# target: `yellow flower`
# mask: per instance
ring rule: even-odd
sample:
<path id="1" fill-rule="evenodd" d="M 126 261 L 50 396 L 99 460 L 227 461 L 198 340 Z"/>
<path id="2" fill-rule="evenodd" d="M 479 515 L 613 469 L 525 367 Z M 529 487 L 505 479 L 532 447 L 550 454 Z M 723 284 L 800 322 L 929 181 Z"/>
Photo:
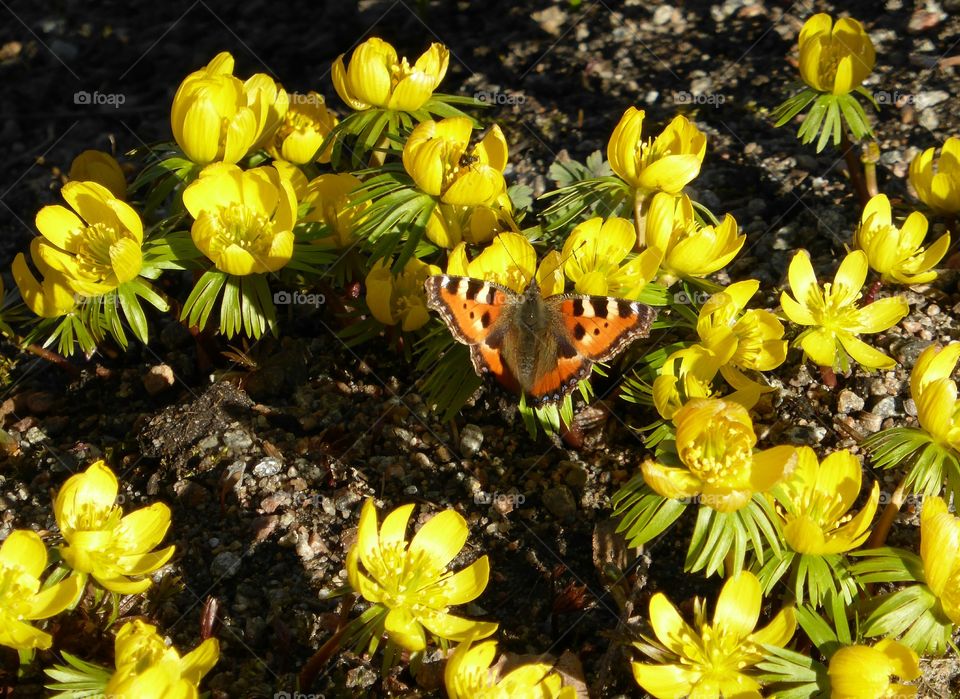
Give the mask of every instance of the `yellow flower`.
<path id="1" fill-rule="evenodd" d="M 305 216 L 304 221 L 324 223 L 330 230 L 329 237 L 320 240 L 330 240 L 337 249 L 346 249 L 356 242 L 354 231 L 358 225 L 364 210 L 370 206 L 370 201 L 351 206 L 350 201 L 353 192 L 361 186 L 361 181 L 355 176 L 349 173 L 341 174 L 324 174 L 310 181 L 304 201 L 309 203 L 312 208 Z"/>
<path id="2" fill-rule="evenodd" d="M 920 552 L 923 563 L 925 583 L 937 598 L 944 613 L 954 625 L 960 624 L 960 518 L 949 513 L 945 501 L 936 495 L 924 499 L 921 512 L 921 539 Z"/>
<path id="3" fill-rule="evenodd" d="M 919 211 L 909 214 L 901 229 L 892 223 L 890 202 L 885 195 L 880 194 L 871 198 L 863 212 L 860 224 L 854 235 L 854 245 L 866 253 L 870 267 L 881 275 L 885 281 L 906 284 L 926 283 L 936 278 L 937 274 L 932 268 L 945 256 L 950 243 L 949 233 L 945 234 L 926 250 L 922 247 L 928 226 L 927 220 Z"/>
<path id="4" fill-rule="evenodd" d="M 442 273 L 437 265 L 428 265 L 413 256 L 405 265 L 401 273 L 397 276 L 390 271 L 390 260 L 378 260 L 366 277 L 366 301 L 371 314 L 380 322 L 386 325 L 400 324 L 403 331 L 411 331 L 419 329 L 429 321 L 429 311 L 426 305 L 424 283 L 429 276 Z"/>
<path id="5" fill-rule="evenodd" d="M 669 467 L 648 459 L 642 465 L 643 478 L 653 490 L 664 497 L 675 499 L 699 497 L 701 503 L 721 512 L 734 512 L 747 504 L 754 493 L 766 492 L 787 476 L 794 467 L 797 459 L 795 448 L 784 444 L 754 453 L 757 440 L 747 408 L 737 402 L 713 398 L 694 398 L 685 403 L 672 417 L 676 427 L 676 446 L 682 467 Z"/>
<path id="6" fill-rule="evenodd" d="M 42 590 L 39 578 L 47 564 L 47 551 L 41 539 L 35 532 L 27 530 L 13 530 L 0 546 L 0 645 L 22 650 L 51 648 L 52 639 L 50 635 L 33 627 L 29 622 L 54 616 L 70 606 L 83 590 L 80 576 L 73 575 Z"/>
<path id="7" fill-rule="evenodd" d="M 781 507 L 778 511 L 782 520 L 784 536 L 791 549 L 799 553 L 820 556 L 847 552 L 857 547 L 865 541 L 879 500 L 879 484 L 875 482 L 867 501 L 858 514 L 853 516 L 848 513 L 859 496 L 861 484 L 862 468 L 858 459 L 847 450 L 833 452 L 819 464 L 815 452 L 809 446 L 798 447 L 797 466 L 789 478 L 775 488 L 774 493 Z"/>
<path id="8" fill-rule="evenodd" d="M 476 245 L 487 243 L 499 233 L 517 230 L 512 218 L 513 208 L 508 195 L 504 192 L 497 197 L 491 206 L 468 206 L 440 203 L 435 208 L 426 226 L 426 235 L 429 240 L 440 247 L 451 249 L 464 241 Z"/>
<path id="9" fill-rule="evenodd" d="M 463 242 L 452 250 L 448 258 L 447 275 L 466 276 L 493 282 L 522 293 L 534 278 L 544 297 L 562 293 L 564 288 L 564 278 L 560 255 L 556 250 L 548 253 L 537 268 L 535 249 L 525 237 L 516 233 L 501 233 L 472 260 L 468 260 Z"/>
<path id="10" fill-rule="evenodd" d="M 472 126 L 471 119 L 464 117 L 453 117 L 438 121 L 429 120 L 420 123 L 412 132 L 405 143 L 402 154 L 403 165 L 419 189 L 444 203 L 465 206 L 492 205 L 506 189 L 503 173 L 507 163 L 508 147 L 500 128 L 494 125 L 473 149 L 469 151 Z"/>
<path id="11" fill-rule="evenodd" d="M 645 112 L 631 106 L 623 115 L 608 142 L 607 155 L 611 167 L 615 173 L 632 187 L 648 191 L 661 191 L 676 194 L 699 174 L 706 147 L 706 136 L 683 116 L 676 116 L 655 139 L 642 140 L 642 129 Z"/>
<path id="12" fill-rule="evenodd" d="M 171 127 L 176 141 L 189 160 L 202 165 L 217 161 L 236 163 L 250 151 L 272 137 L 287 110 L 289 99 L 287 93 L 265 74 L 257 74 L 243 82 L 233 75 L 234 59 L 228 52 L 220 52 L 207 66 L 188 75 L 180 85 L 175 95 L 171 111 Z"/>
<path id="13" fill-rule="evenodd" d="M 196 245 L 220 271 L 235 275 L 243 275 L 276 271 L 288 264 L 293 252 L 294 236 L 293 231 L 297 210 L 296 196 L 289 180 L 281 177 L 275 167 L 266 166 L 244 171 L 233 165 L 215 164 L 204 169 L 197 180 L 190 184 L 183 193 L 184 206 L 195 220 L 191 228 L 191 237 Z"/>
<path id="14" fill-rule="evenodd" d="M 373 107 L 409 112 L 418 110 L 428 101 L 445 75 L 449 62 L 449 50 L 440 43 L 434 43 L 420 56 L 411 68 L 406 58 L 399 59 L 393 46 L 379 38 L 373 37 L 357 46 L 345 68 L 342 53 L 335 61 L 332 68 L 332 78 L 334 86 L 340 98 L 354 110 L 363 110 Z"/>
<path id="15" fill-rule="evenodd" d="M 470 637 L 485 638 L 497 630 L 497 624 L 470 620 L 447 613 L 450 606 L 471 602 L 482 593 L 488 582 L 489 563 L 486 555 L 454 574 L 446 569 L 464 546 L 469 532 L 465 520 L 455 510 L 445 510 L 428 520 L 407 544 L 405 533 L 414 504 L 398 507 L 387 515 L 378 530 L 377 512 L 372 499 L 367 499 L 362 510 L 355 543 L 348 552 L 346 564 L 350 586 L 370 603 L 381 606 L 385 611 L 385 631 L 395 643 L 411 651 L 423 650 L 426 645 L 425 629 L 439 638 L 460 642 Z"/>
<path id="16" fill-rule="evenodd" d="M 939 159 L 935 159 L 935 148 L 929 148 L 914 158 L 909 169 L 909 180 L 921 201 L 940 214 L 955 214 L 960 212 L 960 137 L 950 137 L 944 142 Z"/>
<path id="17" fill-rule="evenodd" d="M 729 364 L 737 347 L 735 338 L 729 336 L 724 343 L 715 343 L 711 348 L 697 343 L 672 353 L 660 368 L 652 388 L 655 407 L 664 419 L 672 419 L 677 411 L 690 399 L 715 397 L 712 383 L 717 373 L 721 372 L 735 391 L 725 396 L 726 400 L 733 401 L 750 410 L 757 402 L 761 394 L 772 389 L 749 379 Z"/>
<path id="18" fill-rule="evenodd" d="M 496 656 L 497 645 L 496 641 L 486 641 L 473 646 L 471 638 L 460 643 L 447 661 L 444 676 L 447 694 L 450 699 L 551 699 L 560 696 L 562 677 L 552 672 L 552 665 L 545 663 L 529 663 L 522 665 L 503 675 L 491 667 Z"/>
<path id="19" fill-rule="evenodd" d="M 105 589 L 123 594 L 138 594 L 151 586 L 151 579 L 131 580 L 128 576 L 142 576 L 161 568 L 174 553 L 174 545 L 158 551 L 152 551 L 163 540 L 170 523 L 170 510 L 164 503 L 158 503 L 142 508 L 124 516 L 122 509 L 115 504 L 118 491 L 117 479 L 103 461 L 97 461 L 85 471 L 69 478 L 60 489 L 53 505 L 58 526 L 66 544 L 61 549 L 62 558 L 77 572 L 92 575 Z"/>
<path id="20" fill-rule="evenodd" d="M 72 161 L 68 177 L 72 181 L 82 181 L 95 182 L 105 187 L 118 199 L 125 199 L 127 191 L 127 185 L 124 173 L 120 165 L 114 157 L 108 153 L 96 150 L 85 150 Z"/>
<path id="21" fill-rule="evenodd" d="M 700 310 L 697 325 L 697 331 L 703 345 L 724 356 L 732 342 L 735 348 L 719 370 L 731 384 L 745 379 L 739 370 L 769 371 L 782 364 L 786 357 L 787 343 L 783 338 L 784 326 L 771 312 L 761 309 L 744 310 L 747 303 L 756 293 L 759 287 L 758 280 L 744 280 L 730 285 L 710 297 Z"/>
<path id="22" fill-rule="evenodd" d="M 115 670 L 104 691 L 105 696 L 144 699 L 195 699 L 199 697 L 198 684 L 219 660 L 219 644 L 216 638 L 206 639 L 195 649 L 183 657 L 158 634 L 155 626 L 138 620 L 124 624 L 115 638 Z"/>
<path id="23" fill-rule="evenodd" d="M 821 13 L 811 17 L 805 22 L 799 37 L 799 61 L 801 77 L 808 85 L 816 90 L 837 95 L 845 95 L 860 85 L 873 69 L 875 62 L 875 52 L 871 39 L 859 21 L 845 17 L 834 23 L 829 14 Z"/>
<path id="24" fill-rule="evenodd" d="M 863 366 L 869 368 L 892 368 L 895 360 L 855 337 L 860 334 L 878 333 L 894 326 L 910 311 L 908 305 L 902 298 L 896 297 L 877 300 L 861 308 L 857 304 L 866 276 L 868 264 L 866 254 L 859 250 L 847 254 L 837 270 L 833 283 L 825 283 L 822 289 L 818 283 L 808 254 L 802 250 L 793 257 L 788 270 L 789 283 L 793 298 L 784 290 L 780 299 L 783 312 L 792 322 L 809 327 L 795 341 L 812 360 L 820 366 L 845 368 L 847 354 Z"/>
<path id="25" fill-rule="evenodd" d="M 659 250 L 663 256 L 659 279 L 668 286 L 679 278 L 697 278 L 704 277 L 726 266 L 737 254 L 745 243 L 745 236 L 739 233 L 738 226 L 734 218 L 728 213 L 717 226 L 701 226 L 695 217 L 691 201 L 685 194 L 678 197 L 659 192 L 653 197 L 647 213 L 645 235 L 647 247 Z"/>
<path id="26" fill-rule="evenodd" d="M 294 94 L 289 97 L 290 104 L 267 150 L 272 158 L 299 164 L 304 164 L 312 162 L 328 163 L 331 155 L 332 143 L 321 153 L 318 152 L 324 140 L 338 123 L 337 119 L 327 108 L 323 97 L 314 91 L 306 94 Z"/>
<path id="27" fill-rule="evenodd" d="M 35 314 L 43 318 L 56 318 L 70 312 L 75 306 L 77 299 L 66 277 L 45 264 L 36 253 L 42 239 L 35 237 L 31 243 L 31 258 L 43 277 L 38 280 L 30 270 L 23 252 L 17 254 L 12 265 L 12 273 L 25 304 Z"/>
<path id="28" fill-rule="evenodd" d="M 834 652 L 830 659 L 828 671 L 832 699 L 880 699 L 886 697 L 902 699 L 916 695 L 917 687 L 891 682 L 891 675 L 909 681 L 920 678 L 919 660 L 916 653 L 905 645 L 891 639 L 883 639 L 872 646 L 858 645 L 845 646 Z"/>
<path id="29" fill-rule="evenodd" d="M 655 276 L 660 262 L 661 252 L 648 248 L 624 264 L 620 265 L 636 245 L 637 239 L 634 226 L 629 220 L 618 217 L 611 217 L 605 220 L 600 217 L 595 217 L 576 226 L 565 242 L 561 255 L 564 260 L 564 273 L 574 282 L 576 291 L 581 294 L 617 297 L 636 300 L 647 283 Z"/>
<path id="30" fill-rule="evenodd" d="M 71 209 L 58 205 L 44 206 L 36 215 L 36 225 L 43 237 L 35 249 L 36 255 L 46 266 L 56 271 L 76 294 L 87 297 L 101 295 L 114 290 L 121 284 L 137 277 L 142 267 L 142 253 L 143 227 L 139 215 L 128 204 L 117 198 L 105 187 L 94 182 L 71 182 L 65 184 L 60 193 Z"/>
<path id="31" fill-rule="evenodd" d="M 910 380 L 911 396 L 916 404 L 919 424 L 937 443 L 960 451 L 960 404 L 957 400 L 957 384 L 950 378 L 960 356 L 960 342 L 952 342 L 943 348 L 933 345 L 926 348 L 919 356 L 912 370 Z"/>
<path id="32" fill-rule="evenodd" d="M 634 662 L 632 666 L 635 679 L 650 694 L 660 699 L 671 699 L 682 696 L 699 697 L 759 697 L 760 684 L 750 674 L 751 667 L 765 658 L 764 644 L 782 647 L 791 639 L 797 626 L 793 607 L 784 607 L 767 626 L 755 631 L 762 604 L 761 587 L 756 577 L 748 571 L 741 571 L 726 581 L 719 595 L 711 624 L 707 621 L 704 601 L 698 598 L 694 605 L 695 625 L 688 625 L 664 593 L 656 593 L 651 599 L 649 607 L 650 623 L 657 637 L 669 653 L 670 661 L 658 665 Z"/>

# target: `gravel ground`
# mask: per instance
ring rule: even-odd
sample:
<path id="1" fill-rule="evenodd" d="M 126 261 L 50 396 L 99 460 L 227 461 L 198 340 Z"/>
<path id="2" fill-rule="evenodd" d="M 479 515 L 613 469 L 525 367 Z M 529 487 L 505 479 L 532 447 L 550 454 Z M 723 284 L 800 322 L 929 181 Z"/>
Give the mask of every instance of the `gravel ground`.
<path id="1" fill-rule="evenodd" d="M 598 696 L 637 695 L 620 642 L 640 621 L 623 617 L 601 569 L 607 561 L 632 570 L 628 594 L 642 611 L 653 592 L 666 589 L 675 600 L 716 591 L 715 583 L 682 574 L 688 520 L 644 551 L 629 550 L 610 532 L 610 496 L 635 473 L 645 448 L 630 427 L 647 424 L 653 417 L 614 399 L 583 409 L 575 440 L 529 439 L 514 406 L 495 390 L 483 391 L 452 425 L 440 423 L 417 394 L 417 375 L 401 357 L 375 346 L 348 349 L 331 334 L 337 322 L 325 309 L 283 326 L 285 337 L 249 347 L 255 370 L 198 348 L 185 329 L 165 318 L 154 319 L 152 345 L 75 362 L 76 376 L 3 345 L 3 425 L 17 441 L 0 462 L 0 538 L 15 526 L 54 528 L 49 496 L 72 471 L 102 454 L 120 474 L 128 507 L 162 498 L 174 509 L 170 539 L 179 549 L 165 579 L 124 614 L 149 614 L 183 650 L 196 644 L 204 600 L 215 597 L 220 613 L 221 660 L 206 680 L 215 697 L 258 697 L 293 691 L 300 666 L 336 627 L 336 603 L 323 595 L 344 582 L 342 559 L 353 538 L 362 499 L 372 494 L 388 506 L 415 500 L 421 520 L 444 507 L 456 507 L 470 523 L 471 538 L 459 564 L 489 553 L 492 583 L 468 611 L 499 622 L 502 648 L 517 654 L 549 652 Z M 709 134 L 708 158 L 690 194 L 717 212 L 732 212 L 748 236 L 748 245 L 727 271 L 730 279 L 760 278 L 766 306 L 773 307 L 793 250 L 808 248 L 819 274 L 832 270 L 857 221 L 857 207 L 835 152 L 801 147 L 789 129 L 773 129 L 769 114 L 797 72 L 790 54 L 802 22 L 812 11 L 846 12 L 866 22 L 878 51 L 878 66 L 867 87 L 906 99 L 882 105 L 878 118 L 881 191 L 908 204 L 905 171 L 914 154 L 960 132 L 955 104 L 960 84 L 955 67 L 937 68 L 931 60 L 960 53 L 960 2 L 814 3 L 743 2 L 623 3 L 476 2 L 434 3 L 419 18 L 405 2 L 281 4 L 259 2 L 87 3 L 63 0 L 54 7 L 15 1 L 0 11 L 0 129 L 1 157 L 0 267 L 30 241 L 35 210 L 55 200 L 60 174 L 85 147 L 127 149 L 169 138 L 168 107 L 180 78 L 224 48 L 237 54 L 239 74 L 266 69 L 292 90 L 316 89 L 334 98 L 327 70 L 332 59 L 368 33 L 383 36 L 409 56 L 433 39 L 445 42 L 454 53 L 444 90 L 487 95 L 512 147 L 508 178 L 542 193 L 551 186 L 546 171 L 555 158 L 583 158 L 604 144 L 625 106 L 637 104 L 657 123 L 684 112 Z M 762 445 L 784 442 L 856 450 L 860 438 L 884 428 L 917 422 L 906 379 L 918 353 L 930 343 L 959 339 L 957 272 L 949 271 L 933 284 L 910 290 L 911 315 L 876 341 L 903 365 L 892 372 L 854 373 L 829 390 L 795 352 L 771 378 L 776 388 L 756 409 Z M 331 697 L 401 693 L 436 695 L 443 673 L 434 655 L 415 678 L 405 671 L 379 681 L 379 664 L 344 652 L 334 659 L 315 689 Z M 70 618 L 57 631 L 59 646 L 95 660 L 110 644 L 89 620 Z M 960 674 L 953 657 L 925 665 L 923 696 L 957 696 Z M 42 678 L 32 675 L 15 682 L 6 656 L 0 655 L 0 691 L 38 697 Z M 78 90 L 124 96 L 121 106 L 76 104 Z M 915 519 L 905 512 L 891 538 L 916 546 Z M 869 470 L 891 492 L 896 476 Z"/>

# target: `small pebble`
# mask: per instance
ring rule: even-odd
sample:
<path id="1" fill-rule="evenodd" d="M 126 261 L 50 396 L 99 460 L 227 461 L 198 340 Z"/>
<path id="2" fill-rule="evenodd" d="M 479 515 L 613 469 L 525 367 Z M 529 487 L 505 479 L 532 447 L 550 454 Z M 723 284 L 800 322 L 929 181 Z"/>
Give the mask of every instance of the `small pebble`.
<path id="1" fill-rule="evenodd" d="M 255 477 L 261 478 L 275 475 L 279 473 L 282 467 L 280 460 L 274 457 L 267 457 L 254 466 L 252 472 Z"/>
<path id="2" fill-rule="evenodd" d="M 241 562 L 241 558 L 234 553 L 229 551 L 225 551 L 216 555 L 211 562 L 210 567 L 210 571 L 216 582 L 217 581 L 233 577 L 239 570 Z"/>
<path id="3" fill-rule="evenodd" d="M 468 424 L 463 427 L 460 436 L 460 451 L 465 456 L 470 457 L 476 454 L 482 445 L 484 437 L 482 430 L 476 425 L 472 424 Z"/>
<path id="4" fill-rule="evenodd" d="M 854 392 L 848 389 L 844 389 L 839 392 L 837 400 L 837 411 L 842 414 L 846 414 L 858 411 L 863 409 L 865 402 L 863 398 Z"/>

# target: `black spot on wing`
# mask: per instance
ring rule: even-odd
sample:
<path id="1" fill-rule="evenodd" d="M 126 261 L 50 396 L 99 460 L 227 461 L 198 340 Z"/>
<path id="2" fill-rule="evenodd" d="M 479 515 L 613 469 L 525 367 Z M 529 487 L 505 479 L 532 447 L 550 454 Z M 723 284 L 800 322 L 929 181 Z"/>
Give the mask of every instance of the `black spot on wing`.
<path id="1" fill-rule="evenodd" d="M 563 336 L 557 336 L 557 349 L 558 355 L 562 358 L 570 358 L 577 356 L 578 352 L 570 342 Z"/>
<path id="2" fill-rule="evenodd" d="M 484 282 L 474 279 L 469 279 L 468 281 L 466 295 L 469 300 L 475 300 L 477 295 L 484 285 Z"/>
<path id="3" fill-rule="evenodd" d="M 573 312 L 574 316 L 582 316 L 584 313 L 584 307 L 582 299 L 578 298 L 573 300 Z"/>
<path id="4" fill-rule="evenodd" d="M 617 302 L 617 306 L 618 312 L 621 317 L 625 317 L 629 316 L 633 314 L 632 304 L 626 300 L 618 299 Z"/>
<path id="5" fill-rule="evenodd" d="M 480 319 L 481 325 L 485 328 L 489 327 L 491 320 L 489 311 L 485 311 L 482 315 Z M 473 313 L 471 313 L 471 317 L 473 317 Z"/>
<path id="6" fill-rule="evenodd" d="M 608 306 L 607 299 L 603 297 L 596 297 L 591 299 L 591 303 L 593 307 L 595 317 L 600 318 L 606 318 L 608 314 Z"/>
<path id="7" fill-rule="evenodd" d="M 447 277 L 444 285 L 447 292 L 451 294 L 456 294 L 459 288 L 459 281 L 453 278 Z"/>
<path id="8" fill-rule="evenodd" d="M 577 323 L 574 328 L 573 333 L 576 340 L 582 340 L 586 333 L 585 327 L 581 324 Z"/>

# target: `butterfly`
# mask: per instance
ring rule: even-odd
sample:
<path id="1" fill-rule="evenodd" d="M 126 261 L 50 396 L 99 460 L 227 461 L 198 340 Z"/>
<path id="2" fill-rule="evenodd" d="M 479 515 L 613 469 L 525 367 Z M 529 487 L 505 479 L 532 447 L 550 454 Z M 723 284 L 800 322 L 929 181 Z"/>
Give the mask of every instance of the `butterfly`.
<path id="1" fill-rule="evenodd" d="M 637 338 L 646 337 L 657 311 L 641 303 L 610 297 L 561 294 L 544 297 L 534 279 L 521 294 L 501 285 L 467 277 L 436 275 L 426 279 L 425 286 L 428 307 L 437 311 L 457 341 L 469 346 L 473 365 L 478 375 L 491 374 L 506 388 L 514 393 L 523 392 L 536 407 L 561 400 L 583 379 L 590 375 L 593 363 L 611 359 Z"/>

